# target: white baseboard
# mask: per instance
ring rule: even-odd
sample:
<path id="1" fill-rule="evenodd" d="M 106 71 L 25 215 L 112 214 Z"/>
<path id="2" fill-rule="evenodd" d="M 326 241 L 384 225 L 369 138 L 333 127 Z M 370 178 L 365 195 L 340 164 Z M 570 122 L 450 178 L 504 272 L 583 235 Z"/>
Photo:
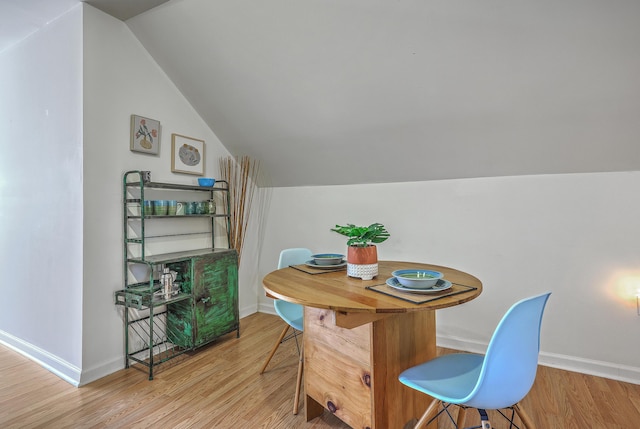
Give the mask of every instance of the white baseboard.
<path id="1" fill-rule="evenodd" d="M 87 384 L 120 370 L 125 367 L 124 359 L 124 355 L 107 362 L 100 363 L 93 368 L 81 370 L 65 361 L 35 346 L 13 336 L 0 330 L 0 343 L 23 355 L 74 386 L 79 387 Z M 238 317 L 242 318 L 257 312 L 257 304 L 240 309 Z"/>
<path id="2" fill-rule="evenodd" d="M 109 362 L 104 362 L 92 368 L 83 370 L 79 386 L 83 386 L 122 369 L 125 367 L 124 359 L 124 355 Z"/>
<path id="3" fill-rule="evenodd" d="M 275 315 L 277 315 L 277 314 L 273 305 L 273 301 L 269 303 L 260 303 L 258 306 L 258 312 L 263 313 Z"/>
<path id="4" fill-rule="evenodd" d="M 105 362 L 93 368 L 82 371 L 77 367 L 52 354 L 0 330 L 0 343 L 12 349 L 28 358 L 72 385 L 78 387 L 122 369 L 124 365 L 123 357 L 110 362 Z M 572 356 L 549 353 L 542 351 L 538 360 L 541 365 L 640 385 L 640 367 L 636 367 L 580 358 Z M 437 346 L 477 353 L 484 353 L 488 344 L 450 337 L 437 336 Z M 276 314 L 272 303 L 244 307 L 240 311 L 240 319 L 258 311 L 269 314 Z"/>
<path id="5" fill-rule="evenodd" d="M 0 343 L 6 346 L 28 358 L 77 388 L 80 384 L 81 369 L 52 354 L 14 336 L 0 330 Z"/>
<path id="6" fill-rule="evenodd" d="M 539 364 L 545 366 L 601 377 L 640 385 L 640 367 L 635 367 L 581 358 L 572 356 L 549 353 L 541 351 L 539 357 Z M 437 346 L 475 353 L 484 353 L 488 345 L 463 339 L 448 337 L 437 336 Z"/>
<path id="7" fill-rule="evenodd" d="M 629 383 L 640 385 L 640 367 L 635 367 L 624 365 L 569 356 L 550 353 L 541 352 L 539 361 L 541 365 L 571 371 L 597 376 Z"/>
<path id="8" fill-rule="evenodd" d="M 251 304 L 253 305 L 246 306 L 240 309 L 239 310 L 239 318 L 241 319 L 250 315 L 254 313 L 258 312 L 258 305 L 256 304 Z"/>

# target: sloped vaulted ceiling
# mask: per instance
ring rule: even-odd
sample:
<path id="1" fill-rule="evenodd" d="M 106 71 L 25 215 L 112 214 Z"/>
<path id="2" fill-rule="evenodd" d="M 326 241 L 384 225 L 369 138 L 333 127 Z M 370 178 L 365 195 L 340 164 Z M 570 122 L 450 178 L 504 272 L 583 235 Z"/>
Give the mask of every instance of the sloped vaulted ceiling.
<path id="1" fill-rule="evenodd" d="M 282 186 L 366 183 L 532 174 L 640 170 L 640 25 L 640 2 L 634 0 L 507 1 L 503 0 L 461 1 L 439 0 L 157 0 L 161 5 L 124 21 L 230 151 L 259 159 L 271 185 Z M 122 0 L 90 0 L 96 3 L 116 3 Z"/>
<path id="2" fill-rule="evenodd" d="M 417 0 L 303 0 L 239 1 L 235 0 L 173 0 L 126 23 L 232 153 L 250 155 L 261 160 L 275 186 L 385 182 L 509 175 L 634 170 L 640 168 L 640 38 L 640 2 L 630 0 L 609 2 L 573 0 L 562 2 L 485 0 L 481 1 Z"/>

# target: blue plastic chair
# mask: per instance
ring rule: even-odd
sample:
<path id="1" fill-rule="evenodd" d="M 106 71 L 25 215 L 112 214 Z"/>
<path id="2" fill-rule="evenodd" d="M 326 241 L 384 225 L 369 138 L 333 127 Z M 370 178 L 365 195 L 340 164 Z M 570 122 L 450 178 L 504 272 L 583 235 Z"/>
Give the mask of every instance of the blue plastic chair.
<path id="1" fill-rule="evenodd" d="M 301 346 L 298 342 L 298 333 L 303 332 L 303 314 L 304 306 L 277 299 L 274 302 L 274 307 L 279 316 L 287 323 L 266 360 L 260 372 L 261 375 L 265 370 L 281 343 L 291 338 L 295 339 L 299 355 L 299 360 L 296 389 L 294 401 L 293 414 L 297 414 L 302 380 L 303 366 L 303 351 Z M 290 248 L 282 251 L 279 258 L 278 269 L 284 268 L 293 265 L 298 265 L 310 260 L 312 254 L 311 250 L 304 248 Z M 291 327 L 294 332 L 288 337 L 285 336 Z"/>
<path id="2" fill-rule="evenodd" d="M 502 318 L 493 335 L 485 355 L 463 353 L 447 354 L 411 368 L 401 373 L 398 379 L 404 384 L 434 398 L 414 428 L 421 428 L 444 412 L 453 420 L 448 408 L 452 404 L 460 407 L 456 424 L 457 429 L 464 424 L 467 407 L 478 409 L 481 417 L 481 425 L 475 428 L 490 429 L 491 425 L 487 416 L 486 410 L 511 409 L 510 417 L 499 411 L 514 426 L 513 417 L 517 413 L 525 428 L 533 429 L 534 425 L 531 420 L 518 404 L 530 390 L 534 382 L 537 369 L 540 344 L 540 331 L 543 312 L 550 293 L 546 293 L 521 300 L 513 305 Z M 441 403 L 443 407 L 433 418 Z"/>

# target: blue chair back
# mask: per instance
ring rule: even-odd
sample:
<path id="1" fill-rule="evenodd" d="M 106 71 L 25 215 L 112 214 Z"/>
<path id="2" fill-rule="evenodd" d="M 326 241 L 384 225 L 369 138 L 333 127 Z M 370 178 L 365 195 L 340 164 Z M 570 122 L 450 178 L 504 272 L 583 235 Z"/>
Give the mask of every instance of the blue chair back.
<path id="1" fill-rule="evenodd" d="M 281 251 L 278 264 L 278 269 L 279 269 L 293 265 L 297 265 L 302 264 L 310 260 L 312 255 L 312 251 L 306 248 L 289 248 Z"/>
<path id="2" fill-rule="evenodd" d="M 274 307 L 278 315 L 293 328 L 299 331 L 303 331 L 303 316 L 304 310 L 302 305 L 296 304 L 281 300 L 274 300 Z M 284 268 L 293 265 L 301 264 L 311 259 L 312 251 L 306 248 L 289 248 L 281 251 L 278 264 L 278 269 Z"/>
<path id="3" fill-rule="evenodd" d="M 503 317 L 493 334 L 486 353 L 478 381 L 472 393 L 468 396 L 469 400 L 465 401 L 465 405 L 482 409 L 498 409 L 508 407 L 519 402 L 530 390 L 534 382 L 537 370 L 540 341 L 540 334 L 543 312 L 550 293 L 548 293 L 521 300 L 513 305 Z"/>

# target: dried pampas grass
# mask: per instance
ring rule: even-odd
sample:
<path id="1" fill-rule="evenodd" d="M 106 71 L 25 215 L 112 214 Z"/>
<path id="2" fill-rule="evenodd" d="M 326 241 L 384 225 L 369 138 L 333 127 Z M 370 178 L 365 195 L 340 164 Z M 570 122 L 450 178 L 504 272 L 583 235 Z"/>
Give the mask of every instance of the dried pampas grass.
<path id="1" fill-rule="evenodd" d="M 240 157 L 224 157 L 219 159 L 219 167 L 222 178 L 228 182 L 229 186 L 230 227 L 229 232 L 229 247 L 235 249 L 238 253 L 238 264 L 240 262 L 245 236 L 250 218 L 253 199 L 257 184 L 259 169 L 259 162 L 247 156 Z"/>

